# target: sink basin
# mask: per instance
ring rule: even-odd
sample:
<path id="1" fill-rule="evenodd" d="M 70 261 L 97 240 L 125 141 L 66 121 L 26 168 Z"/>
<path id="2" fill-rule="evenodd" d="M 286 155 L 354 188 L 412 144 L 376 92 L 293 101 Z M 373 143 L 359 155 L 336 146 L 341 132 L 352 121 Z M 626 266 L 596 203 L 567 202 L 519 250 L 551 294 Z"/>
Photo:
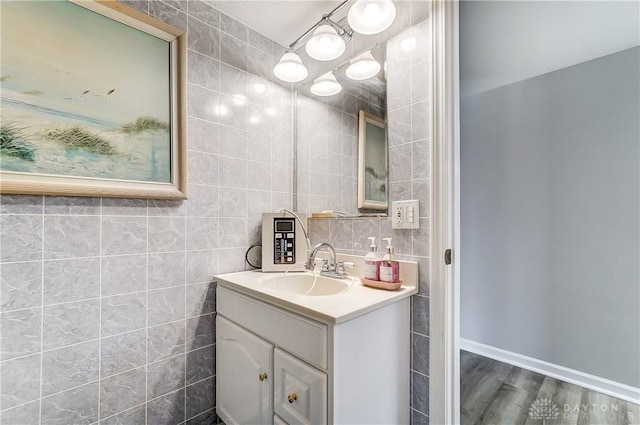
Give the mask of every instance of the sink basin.
<path id="1" fill-rule="evenodd" d="M 289 274 L 270 277 L 263 280 L 263 285 L 267 288 L 276 291 L 294 295 L 313 296 L 318 296 L 337 295 L 349 289 L 353 283 L 353 278 L 338 279 L 330 278 L 310 273 L 289 273 Z"/>

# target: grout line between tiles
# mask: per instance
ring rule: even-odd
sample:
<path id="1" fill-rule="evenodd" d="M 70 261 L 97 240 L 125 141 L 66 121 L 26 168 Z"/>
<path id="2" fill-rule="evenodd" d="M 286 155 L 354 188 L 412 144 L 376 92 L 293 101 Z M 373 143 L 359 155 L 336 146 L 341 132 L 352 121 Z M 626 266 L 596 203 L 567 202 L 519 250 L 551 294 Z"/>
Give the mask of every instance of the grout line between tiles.
<path id="1" fill-rule="evenodd" d="M 42 423 L 42 416 L 43 384 L 43 377 L 44 355 L 43 351 L 44 345 L 44 289 L 45 284 L 44 279 L 44 272 L 45 240 L 45 225 L 44 214 L 42 216 L 42 242 L 41 255 L 43 260 L 41 266 L 41 308 L 40 306 L 41 314 L 41 326 L 40 331 L 41 335 L 40 340 L 40 357 L 39 400 L 39 423 Z M 42 198 L 43 207 L 43 213 L 44 211 L 44 195 Z"/>
<path id="2" fill-rule="evenodd" d="M 183 367 L 183 386 L 184 390 L 183 403 L 183 420 L 187 419 L 186 418 L 186 387 L 187 365 L 187 322 L 186 318 L 187 314 L 187 294 L 186 290 L 187 274 L 187 267 L 188 267 L 186 255 L 185 253 L 184 281 L 184 311 L 183 318 L 184 316 L 183 336 L 184 340 L 185 348 L 183 355 L 184 366 Z M 188 235 L 187 228 L 187 221 L 185 218 L 184 229 L 185 238 L 184 243 L 184 248 L 186 252 Z"/>
<path id="3" fill-rule="evenodd" d="M 127 409 L 112 415 L 108 416 L 93 423 L 90 425 L 97 424 L 103 421 L 108 419 L 133 410 L 140 407 L 145 405 L 145 402 L 136 405 Z M 145 421 L 146 419 L 146 407 L 145 409 Z"/>
<path id="4" fill-rule="evenodd" d="M 98 312 L 99 316 L 98 324 L 99 328 L 98 355 L 98 380 L 101 380 L 102 368 L 102 331 L 103 333 L 102 324 L 102 298 L 100 295 L 99 300 L 99 308 Z M 101 215 L 100 221 L 99 236 L 99 249 L 100 257 L 102 259 L 103 249 L 103 219 Z M 98 420 L 100 420 L 101 412 L 101 386 L 99 382 L 98 387 L 98 403 L 97 410 Z M 102 294 L 102 261 L 100 258 L 99 264 L 99 294 Z M 100 212 L 102 215 L 102 210 L 103 198 L 100 198 Z"/>
<path id="5" fill-rule="evenodd" d="M 150 273 L 149 268 L 149 202 L 147 199 L 147 205 L 146 212 L 147 210 L 146 225 L 146 291 L 145 314 L 145 357 L 144 361 L 145 365 L 145 383 L 144 392 L 145 390 L 144 399 L 145 400 L 144 407 L 145 424 L 148 424 L 148 410 L 147 406 L 149 389 L 148 388 L 148 370 L 149 348 L 149 337 L 148 339 L 149 331 L 149 277 Z"/>

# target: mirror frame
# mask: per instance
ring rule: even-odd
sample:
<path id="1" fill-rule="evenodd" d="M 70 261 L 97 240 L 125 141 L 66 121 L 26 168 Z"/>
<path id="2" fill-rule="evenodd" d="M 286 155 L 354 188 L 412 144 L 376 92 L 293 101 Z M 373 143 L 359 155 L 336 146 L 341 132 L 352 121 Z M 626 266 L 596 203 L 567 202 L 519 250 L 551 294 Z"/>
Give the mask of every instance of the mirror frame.
<path id="1" fill-rule="evenodd" d="M 388 211 L 389 182 L 388 173 L 389 169 L 388 164 L 388 143 L 386 131 L 386 121 L 361 109 L 359 112 L 359 141 L 358 164 L 358 210 Z M 366 178 L 365 165 L 366 161 L 367 123 L 376 126 L 382 129 L 384 133 L 384 168 L 386 178 L 385 189 L 385 196 L 386 198 L 384 202 L 368 199 L 365 196 Z"/>

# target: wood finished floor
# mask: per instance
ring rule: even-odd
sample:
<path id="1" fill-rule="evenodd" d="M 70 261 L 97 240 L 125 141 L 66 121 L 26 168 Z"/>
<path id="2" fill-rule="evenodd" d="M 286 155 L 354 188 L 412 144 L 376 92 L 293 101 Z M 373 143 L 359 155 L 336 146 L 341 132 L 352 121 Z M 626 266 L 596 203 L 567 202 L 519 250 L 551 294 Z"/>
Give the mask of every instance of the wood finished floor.
<path id="1" fill-rule="evenodd" d="M 536 373 L 461 350 L 461 425 L 468 425 L 640 425 L 640 406 Z M 530 408 L 533 402 L 543 399 L 551 400 L 557 407 L 559 413 L 555 419 L 550 418 L 551 414 L 541 415 L 537 418 L 529 417 Z M 540 416 L 549 418 L 543 422 Z"/>

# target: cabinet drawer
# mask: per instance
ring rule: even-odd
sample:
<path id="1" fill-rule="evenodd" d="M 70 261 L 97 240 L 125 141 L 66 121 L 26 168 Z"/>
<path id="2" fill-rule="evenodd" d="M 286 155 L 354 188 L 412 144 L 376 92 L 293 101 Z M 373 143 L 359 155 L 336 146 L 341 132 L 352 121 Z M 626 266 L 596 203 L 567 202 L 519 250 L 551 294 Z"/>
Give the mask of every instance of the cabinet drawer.
<path id="1" fill-rule="evenodd" d="M 225 317 L 246 328 L 269 341 L 304 360 L 322 369 L 327 369 L 327 326 L 323 324 L 306 319 L 225 288 L 218 285 L 217 290 L 217 312 Z"/>
<path id="2" fill-rule="evenodd" d="M 277 348 L 274 354 L 274 413 L 289 424 L 327 424 L 327 375 Z"/>

